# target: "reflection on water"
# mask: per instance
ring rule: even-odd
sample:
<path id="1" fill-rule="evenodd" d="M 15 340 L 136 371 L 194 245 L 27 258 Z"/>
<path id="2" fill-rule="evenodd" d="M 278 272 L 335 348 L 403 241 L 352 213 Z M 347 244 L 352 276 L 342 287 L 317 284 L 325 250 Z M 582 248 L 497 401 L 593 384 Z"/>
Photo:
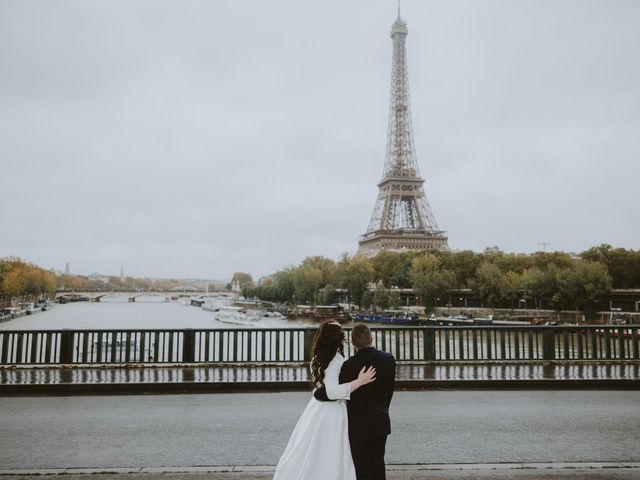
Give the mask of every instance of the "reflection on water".
<path id="1" fill-rule="evenodd" d="M 0 384 L 36 384 L 97 383 L 104 384 L 198 382 L 305 382 L 309 380 L 307 366 L 247 366 L 159 367 L 135 368 L 85 368 L 63 369 L 12 369 L 0 370 Z M 397 380 L 531 380 L 554 379 L 576 380 L 587 379 L 640 379 L 640 365 L 636 364 L 617 365 L 613 364 L 583 364 L 575 365 L 397 365 Z"/>
<path id="2" fill-rule="evenodd" d="M 199 329 L 222 328 L 243 328 L 237 325 L 232 325 L 214 320 L 213 313 L 197 307 L 180 305 L 176 302 L 165 302 L 162 297 L 138 297 L 135 302 L 129 302 L 123 298 L 107 298 L 98 303 L 86 302 L 79 302 L 53 306 L 51 310 L 22 317 L 0 324 L 0 330 L 116 329 L 179 329 L 190 328 Z M 313 322 L 302 320 L 285 320 L 277 318 L 265 318 L 246 326 L 252 328 L 274 328 L 299 327 L 317 325 Z"/>

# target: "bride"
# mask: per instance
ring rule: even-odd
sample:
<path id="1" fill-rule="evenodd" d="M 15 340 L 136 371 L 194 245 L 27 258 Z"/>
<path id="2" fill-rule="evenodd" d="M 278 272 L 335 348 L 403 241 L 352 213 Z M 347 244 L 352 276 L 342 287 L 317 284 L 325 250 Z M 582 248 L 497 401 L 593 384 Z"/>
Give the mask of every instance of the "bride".
<path id="1" fill-rule="evenodd" d="M 278 463 L 273 480 L 357 480 L 349 443 L 346 402 L 350 397 L 350 393 L 375 380 L 375 368 L 361 369 L 356 381 L 339 385 L 338 380 L 341 367 L 345 359 L 343 355 L 343 347 L 345 336 L 341 326 L 335 322 L 327 322 L 321 324 L 314 337 L 311 355 L 311 382 L 314 388 L 325 386 L 327 395 L 334 402 L 321 402 L 312 397 L 306 407 L 296 425 L 285 450 Z"/>

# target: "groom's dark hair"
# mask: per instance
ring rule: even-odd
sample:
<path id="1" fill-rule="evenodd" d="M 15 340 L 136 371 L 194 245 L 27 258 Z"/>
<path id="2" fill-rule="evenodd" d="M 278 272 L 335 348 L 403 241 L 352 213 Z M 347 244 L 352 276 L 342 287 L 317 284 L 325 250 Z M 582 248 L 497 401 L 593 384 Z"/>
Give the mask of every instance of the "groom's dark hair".
<path id="1" fill-rule="evenodd" d="M 373 340 L 372 333 L 370 329 L 367 325 L 363 324 L 358 324 L 353 327 L 351 333 L 351 337 L 353 345 L 359 350 L 367 347 L 371 345 Z"/>

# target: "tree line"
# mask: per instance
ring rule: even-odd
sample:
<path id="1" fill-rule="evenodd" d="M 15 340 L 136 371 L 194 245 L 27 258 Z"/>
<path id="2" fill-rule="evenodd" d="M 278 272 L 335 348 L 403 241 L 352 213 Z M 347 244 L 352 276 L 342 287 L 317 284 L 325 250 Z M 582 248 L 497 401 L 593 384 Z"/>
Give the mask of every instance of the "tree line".
<path id="1" fill-rule="evenodd" d="M 148 291 L 152 290 L 165 291 L 181 286 L 185 282 L 175 279 L 154 279 L 129 277 L 121 278 L 117 276 L 101 276 L 96 279 L 91 276 L 67 274 L 55 274 L 51 271 L 47 270 L 16 257 L 0 258 L 0 297 L 19 297 L 25 295 L 38 295 L 43 294 L 50 295 L 57 291 Z M 209 290 L 223 290 L 224 284 L 209 284 Z"/>
<path id="2" fill-rule="evenodd" d="M 613 288 L 640 288 L 640 251 L 628 250 L 601 244 L 577 255 L 560 252 L 539 252 L 532 254 L 505 253 L 496 248 L 490 248 L 480 253 L 471 251 L 383 252 L 372 258 L 344 255 L 337 261 L 321 256 L 308 257 L 298 265 L 283 269 L 268 277 L 256 285 L 244 274 L 242 288 L 245 297 L 284 303 L 315 304 L 333 303 L 342 295 L 346 294 L 351 302 L 366 310 L 372 307 L 389 308 L 400 304 L 400 295 L 393 289 L 411 288 L 423 307 L 430 311 L 440 301 L 439 306 L 450 302 L 457 289 L 470 289 L 482 300 L 483 306 L 514 308 L 522 298 L 540 307 L 544 303 L 558 310 L 573 309 L 590 312 L 599 309 L 598 301 Z"/>
<path id="3" fill-rule="evenodd" d="M 8 258 L 0 259 L 0 295 L 8 297 L 18 297 L 26 294 L 31 295 L 50 294 L 54 292 L 56 288 L 56 278 L 54 274 L 35 265 L 25 262 L 18 258 Z"/>

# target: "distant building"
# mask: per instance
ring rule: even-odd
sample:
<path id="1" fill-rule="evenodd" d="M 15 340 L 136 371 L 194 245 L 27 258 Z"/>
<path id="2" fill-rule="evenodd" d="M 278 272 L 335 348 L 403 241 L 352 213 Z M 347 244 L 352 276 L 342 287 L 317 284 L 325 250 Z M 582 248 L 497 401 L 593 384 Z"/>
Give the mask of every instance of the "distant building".
<path id="1" fill-rule="evenodd" d="M 170 289 L 169 290 L 169 291 L 174 292 L 194 292 L 199 290 L 195 287 L 190 285 L 186 285 L 182 286 L 177 286 Z"/>
<path id="2" fill-rule="evenodd" d="M 65 265 L 64 274 L 66 275 L 70 275 L 70 271 L 69 262 L 67 261 Z"/>
<path id="3" fill-rule="evenodd" d="M 95 272 L 93 273 L 92 273 L 87 277 L 89 281 L 97 282 L 101 282 L 106 284 L 109 283 L 109 278 L 98 273 L 99 272 Z"/>

